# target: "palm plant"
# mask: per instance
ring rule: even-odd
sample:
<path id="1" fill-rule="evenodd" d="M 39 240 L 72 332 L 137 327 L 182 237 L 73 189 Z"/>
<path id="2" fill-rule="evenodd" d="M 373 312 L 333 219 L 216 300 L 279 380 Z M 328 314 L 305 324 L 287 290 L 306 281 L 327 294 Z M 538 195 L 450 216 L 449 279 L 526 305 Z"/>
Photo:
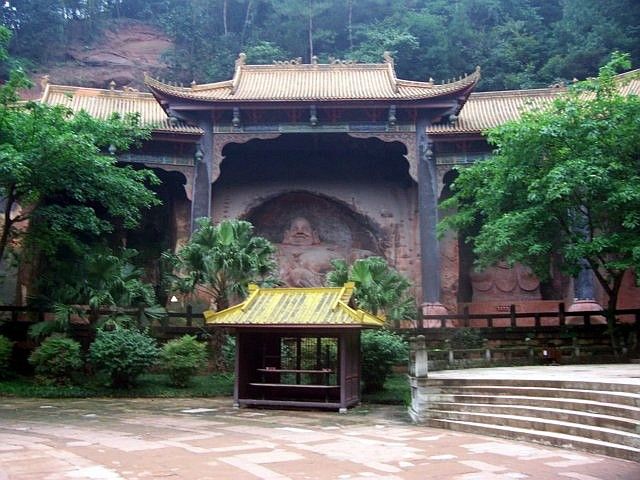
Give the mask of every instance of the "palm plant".
<path id="1" fill-rule="evenodd" d="M 70 329 L 70 317 L 75 316 L 83 316 L 87 305 L 91 311 L 91 320 L 101 325 L 109 323 L 125 326 L 145 327 L 150 319 L 161 319 L 164 315 L 164 309 L 156 305 L 153 287 L 142 281 L 143 271 L 131 263 L 137 254 L 136 250 L 124 249 L 119 254 L 106 250 L 93 252 L 85 257 L 82 262 L 77 263 L 72 276 L 73 280 L 67 279 L 55 289 L 52 295 L 54 316 L 52 320 L 36 323 L 30 329 L 30 334 L 35 337 L 41 337 L 56 332 L 68 333 Z M 110 313 L 101 317 L 97 314 L 100 309 L 108 309 Z M 135 319 L 131 314 L 132 308 L 138 308 L 140 313 Z"/>
<path id="2" fill-rule="evenodd" d="M 227 308 L 233 300 L 245 298 L 248 284 L 253 282 L 266 285 L 278 283 L 273 275 L 276 270 L 276 263 L 274 259 L 275 248 L 268 240 L 253 234 L 253 227 L 249 222 L 238 220 L 226 220 L 215 226 L 209 218 L 200 218 L 198 222 L 198 228 L 193 234 L 189 242 L 175 255 L 165 254 L 165 258 L 173 263 L 175 270 L 171 283 L 173 289 L 185 293 L 193 293 L 197 288 L 209 295 L 219 309 Z"/>
<path id="3" fill-rule="evenodd" d="M 255 283 L 270 286 L 278 283 L 274 275 L 277 265 L 274 259 L 275 247 L 267 240 L 253 234 L 253 227 L 249 222 L 238 220 L 226 220 L 215 226 L 209 218 L 200 218 L 198 222 L 198 227 L 187 244 L 175 254 L 165 254 L 164 259 L 173 265 L 174 271 L 170 276 L 169 283 L 172 289 L 185 294 L 192 294 L 197 291 L 207 294 L 220 310 L 229 307 L 233 301 L 246 297 L 248 283 Z M 214 368 L 224 369 L 223 347 L 227 336 L 218 328 L 209 339 L 212 352 L 211 361 Z"/>
<path id="4" fill-rule="evenodd" d="M 389 266 L 384 258 L 374 256 L 357 260 L 350 266 L 343 260 L 336 260 L 332 261 L 333 270 L 327 274 L 327 283 L 332 286 L 341 286 L 348 282 L 355 282 L 354 300 L 358 307 L 375 315 L 382 314 L 391 322 L 402 320 L 414 319 L 416 315 L 416 307 L 415 300 L 409 295 L 410 283 L 404 276 Z"/>

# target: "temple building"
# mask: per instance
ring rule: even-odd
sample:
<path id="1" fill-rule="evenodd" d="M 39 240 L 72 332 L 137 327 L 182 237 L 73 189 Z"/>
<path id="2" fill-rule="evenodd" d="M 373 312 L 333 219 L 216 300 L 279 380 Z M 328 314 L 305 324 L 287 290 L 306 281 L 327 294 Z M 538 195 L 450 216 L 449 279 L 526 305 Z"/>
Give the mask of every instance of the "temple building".
<path id="1" fill-rule="evenodd" d="M 256 232 L 277 245 L 280 276 L 289 287 L 320 287 L 334 257 L 350 260 L 378 254 L 411 279 L 424 313 L 456 312 L 466 305 L 472 312 L 499 311 L 515 303 L 520 311 L 551 310 L 563 299 L 569 306 L 577 296 L 572 279 L 555 272 L 552 279 L 542 284 L 525 265 L 498 265 L 482 272 L 473 271 L 473 254 L 463 240 L 450 233 L 439 239 L 436 234 L 440 201 L 448 196 L 458 166 L 483 160 L 492 152 L 483 133 L 488 128 L 519 117 L 523 110 L 547 104 L 566 90 L 562 86 L 531 90 L 472 93 L 480 78 L 480 69 L 444 84 L 397 79 L 393 59 L 386 54 L 381 64 L 362 64 L 345 61 L 303 64 L 296 60 L 264 65 L 247 65 L 243 53 L 236 61 L 234 77 L 224 82 L 178 86 L 149 77 L 145 78 L 150 94 L 112 86 L 106 90 L 46 84 L 41 101 L 48 104 L 61 104 L 102 118 L 114 113 L 138 112 L 143 123 L 153 127 L 152 138 L 139 149 L 125 153 L 116 152 L 119 161 L 153 169 L 163 183 L 157 192 L 164 204 L 147 215 L 141 228 L 127 237 L 128 247 L 176 248 L 187 240 L 198 217 L 247 219 L 255 226 Z M 620 307 L 640 307 L 640 293 L 629 274 L 620 299 Z M 592 278 L 590 294 L 594 302 L 607 303 Z M 640 80 L 635 79 L 624 87 L 626 93 L 640 94 Z"/>

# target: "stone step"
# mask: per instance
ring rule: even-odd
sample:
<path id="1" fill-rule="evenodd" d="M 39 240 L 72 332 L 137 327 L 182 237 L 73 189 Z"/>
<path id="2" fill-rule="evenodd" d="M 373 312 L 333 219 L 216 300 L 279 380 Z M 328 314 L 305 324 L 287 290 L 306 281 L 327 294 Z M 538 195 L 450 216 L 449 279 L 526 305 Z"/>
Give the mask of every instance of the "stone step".
<path id="1" fill-rule="evenodd" d="M 501 379 L 473 378 L 447 378 L 443 379 L 435 378 L 428 378 L 426 382 L 430 385 L 451 386 L 481 386 L 490 385 L 498 387 L 525 387 L 548 388 L 555 388 L 579 390 L 592 390 L 614 392 L 622 392 L 631 393 L 636 395 L 640 393 L 640 386 L 632 383 L 610 382 L 612 383 L 590 380 L 570 380 L 538 379 L 521 379 L 517 378 Z"/>
<path id="2" fill-rule="evenodd" d="M 566 398 L 595 401 L 636 407 L 640 407 L 640 393 L 620 392 L 615 392 L 603 390 L 590 390 L 528 386 L 524 387 L 510 386 L 485 385 L 480 385 L 441 387 L 436 387 L 437 391 L 432 392 L 444 395 L 466 395 L 471 394 L 480 395 L 501 396 L 505 395 L 510 396 L 544 397 L 549 398 Z"/>
<path id="3" fill-rule="evenodd" d="M 544 419 L 528 416 L 488 413 L 462 412 L 430 409 L 423 413 L 423 418 L 437 419 L 496 425 L 506 427 L 544 432 L 560 433 L 575 437 L 586 438 L 640 449 L 640 434 L 615 429 L 585 425 L 576 423 L 550 419 Z"/>
<path id="4" fill-rule="evenodd" d="M 624 431 L 629 433 L 640 434 L 640 420 L 635 420 L 627 417 L 602 414 L 578 410 L 579 404 L 576 409 L 569 408 L 573 406 L 568 404 L 563 408 L 540 407 L 529 405 L 516 405 L 496 403 L 491 404 L 466 402 L 462 403 L 436 402 L 430 403 L 430 409 L 444 411 L 487 414 L 496 415 L 507 415 L 533 417 L 540 419 L 556 420 L 578 424 Z"/>
<path id="5" fill-rule="evenodd" d="M 437 402 L 482 404 L 487 405 L 499 404 L 513 406 L 527 406 L 543 408 L 576 410 L 586 413 L 590 413 L 630 419 L 631 420 L 640 421 L 640 408 L 626 405 L 588 400 L 568 398 L 559 398 L 499 395 L 501 396 L 478 395 L 471 394 L 465 395 L 431 394 L 430 401 Z"/>
<path id="6" fill-rule="evenodd" d="M 573 448 L 585 451 L 633 461 L 640 462 L 640 448 L 631 447 L 610 442 L 570 435 L 563 433 L 545 431 L 475 422 L 451 420 L 447 419 L 425 419 L 424 424 L 428 426 L 466 432 L 524 441 L 530 441 L 565 448 Z"/>

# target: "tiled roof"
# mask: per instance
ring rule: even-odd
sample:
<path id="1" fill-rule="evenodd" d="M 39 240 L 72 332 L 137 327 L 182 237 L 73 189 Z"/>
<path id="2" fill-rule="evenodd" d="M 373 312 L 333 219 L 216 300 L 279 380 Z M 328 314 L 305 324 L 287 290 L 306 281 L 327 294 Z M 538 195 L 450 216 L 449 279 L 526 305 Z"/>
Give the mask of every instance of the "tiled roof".
<path id="1" fill-rule="evenodd" d="M 244 302 L 219 312 L 208 311 L 204 313 L 207 324 L 225 326 L 317 326 L 322 327 L 341 326 L 380 327 L 384 324 L 383 320 L 360 310 L 355 310 L 347 305 L 354 289 L 353 283 L 347 283 L 344 287 L 308 288 L 260 288 L 251 284 L 249 296 Z"/>
<path id="2" fill-rule="evenodd" d="M 560 95 L 566 93 L 566 89 L 562 87 L 551 87 L 543 89 L 485 92 L 472 93 L 460 112 L 456 121 L 451 124 L 436 124 L 428 127 L 428 133 L 432 135 L 468 134 L 478 134 L 486 130 L 519 118 L 524 111 L 547 106 Z M 624 95 L 640 95 L 640 70 L 635 70 L 616 76 L 620 84 L 620 92 Z"/>
<path id="3" fill-rule="evenodd" d="M 158 103 L 152 94 L 148 93 L 129 90 L 110 90 L 80 87 L 54 85 L 47 84 L 40 102 L 52 105 L 63 105 L 75 112 L 83 110 L 95 117 L 105 119 L 116 113 L 123 115 L 130 113 L 138 113 L 142 124 L 151 127 L 157 132 L 202 135 L 202 130 L 179 121 L 172 123 L 165 112 Z"/>
<path id="4" fill-rule="evenodd" d="M 159 94 L 198 101 L 217 102 L 316 101 L 365 101 L 370 100 L 395 101 L 427 99 L 471 90 L 480 78 L 479 68 L 471 74 L 452 82 L 438 85 L 431 82 L 422 82 L 397 79 L 392 60 L 379 64 L 363 64 L 339 62 L 328 64 L 302 64 L 295 62 L 283 62 L 272 65 L 245 65 L 242 55 L 237 62 L 233 80 L 207 84 L 194 84 L 190 87 L 183 87 L 167 84 L 147 76 L 145 82 L 149 88 Z"/>

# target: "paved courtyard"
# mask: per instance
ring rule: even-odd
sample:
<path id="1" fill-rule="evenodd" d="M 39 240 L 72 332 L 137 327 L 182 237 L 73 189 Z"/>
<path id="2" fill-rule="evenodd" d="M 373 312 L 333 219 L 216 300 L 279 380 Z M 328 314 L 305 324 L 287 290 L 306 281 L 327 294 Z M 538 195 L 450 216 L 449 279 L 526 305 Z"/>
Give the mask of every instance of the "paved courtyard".
<path id="1" fill-rule="evenodd" d="M 358 408 L 343 415 L 331 412 L 286 411 L 231 408 L 231 399 L 102 399 L 56 400 L 0 398 L 0 480 L 36 479 L 41 480 L 71 479 L 112 480 L 129 479 L 173 479 L 272 480 L 305 479 L 373 480 L 420 479 L 492 480 L 509 479 L 640 480 L 640 464 L 581 452 L 416 426 L 409 424 L 401 407 Z"/>

